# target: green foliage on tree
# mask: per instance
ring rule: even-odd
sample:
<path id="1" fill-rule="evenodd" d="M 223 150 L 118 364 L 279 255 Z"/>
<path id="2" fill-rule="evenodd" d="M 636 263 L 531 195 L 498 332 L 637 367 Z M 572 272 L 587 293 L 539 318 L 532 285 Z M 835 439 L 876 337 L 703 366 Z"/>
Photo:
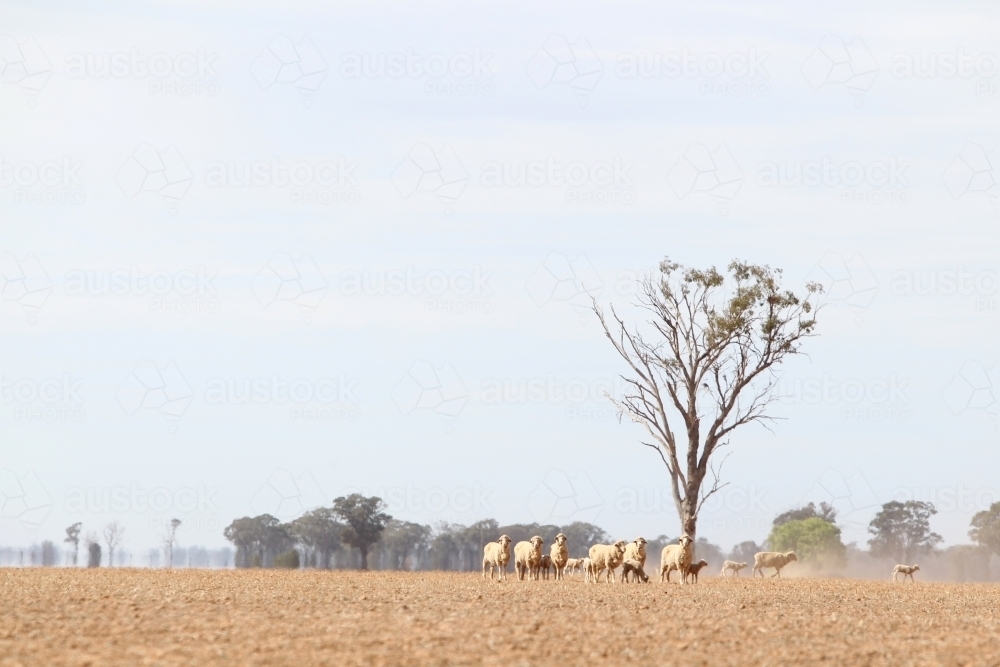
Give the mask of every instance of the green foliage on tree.
<path id="1" fill-rule="evenodd" d="M 430 527 L 416 523 L 394 520 L 390 520 L 382 536 L 381 541 L 383 548 L 387 554 L 390 567 L 394 569 L 413 569 L 407 561 L 411 556 L 415 558 L 427 550 L 432 531 Z"/>
<path id="2" fill-rule="evenodd" d="M 376 496 L 368 497 L 357 493 L 344 497 L 339 497 L 334 500 L 333 511 L 336 516 L 348 525 L 341 531 L 341 538 L 343 542 L 359 550 L 361 557 L 361 570 L 368 569 L 367 559 L 370 548 L 378 541 L 392 517 L 384 511 L 385 505 L 381 498 Z"/>
<path id="3" fill-rule="evenodd" d="M 989 549 L 992 553 L 1000 555 L 1000 502 L 992 503 L 988 510 L 980 511 L 973 516 L 969 533 L 970 538 L 981 546 Z"/>
<path id="4" fill-rule="evenodd" d="M 841 529 L 834 524 L 819 517 L 812 517 L 804 519 L 788 521 L 774 527 L 768 539 L 771 549 L 779 552 L 795 551 L 799 560 L 824 567 L 842 567 L 846 562 L 846 548 L 841 539 Z"/>
<path id="5" fill-rule="evenodd" d="M 284 569 L 298 569 L 300 566 L 300 557 L 298 551 L 294 549 L 276 555 L 274 562 L 274 567 Z"/>
<path id="6" fill-rule="evenodd" d="M 314 565 L 321 569 L 329 569 L 331 557 L 341 545 L 341 534 L 345 526 L 339 522 L 332 508 L 317 508 L 302 515 L 287 525 L 287 533 L 305 549 L 305 560 L 307 564 Z"/>
<path id="7" fill-rule="evenodd" d="M 737 562 L 745 562 L 749 564 L 753 563 L 755 554 L 764 550 L 760 545 L 752 541 L 744 541 L 734 546 L 727 559 Z"/>
<path id="8" fill-rule="evenodd" d="M 773 526 L 778 526 L 791 521 L 797 521 L 812 518 L 819 518 L 831 523 L 836 523 L 836 509 L 825 502 L 821 502 L 818 510 L 814 503 L 810 502 L 807 506 L 787 511 L 777 516 L 773 521 Z"/>
<path id="9" fill-rule="evenodd" d="M 932 503 L 912 500 L 904 502 L 892 501 L 884 504 L 869 526 L 869 533 L 873 536 L 868 542 L 873 555 L 893 558 L 899 563 L 910 564 L 918 554 L 930 552 L 944 539 L 930 530 L 929 518 L 937 512 Z"/>
<path id="10" fill-rule="evenodd" d="M 102 550 L 100 544 L 95 541 L 90 543 L 88 549 L 88 568 L 98 568 L 101 564 Z"/>
<path id="11" fill-rule="evenodd" d="M 256 517 L 243 517 L 235 520 L 222 531 L 225 538 L 237 547 L 236 567 L 259 567 L 268 566 L 276 555 L 287 550 L 291 546 L 292 540 L 285 526 L 276 518 L 266 513 Z"/>

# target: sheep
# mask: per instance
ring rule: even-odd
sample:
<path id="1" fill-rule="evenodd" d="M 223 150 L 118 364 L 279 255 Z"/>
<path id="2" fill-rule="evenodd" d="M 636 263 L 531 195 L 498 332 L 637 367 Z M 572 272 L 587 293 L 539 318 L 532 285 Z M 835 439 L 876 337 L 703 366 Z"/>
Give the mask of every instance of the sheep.
<path id="1" fill-rule="evenodd" d="M 568 558 L 564 567 L 564 572 L 572 573 L 581 571 L 581 567 L 583 564 L 584 559 Z"/>
<path id="2" fill-rule="evenodd" d="M 541 563 L 543 541 L 541 537 L 536 535 L 531 538 L 530 541 L 523 541 L 516 544 L 514 552 L 515 564 L 515 569 L 518 580 L 524 580 L 525 576 L 537 580 Z"/>
<path id="3" fill-rule="evenodd" d="M 694 582 L 697 583 L 700 570 L 707 566 L 709 564 L 703 559 L 697 563 L 693 563 L 689 565 L 688 570 L 688 575 L 694 577 Z"/>
<path id="4" fill-rule="evenodd" d="M 548 580 L 549 576 L 549 572 L 553 566 L 552 561 L 550 555 L 543 554 L 540 560 L 539 569 L 543 579 Z"/>
<path id="5" fill-rule="evenodd" d="M 693 541 L 688 535 L 681 535 L 678 545 L 666 545 L 661 552 L 661 584 L 665 578 L 668 583 L 670 572 L 677 570 L 681 577 L 681 584 L 686 584 L 688 577 L 688 569 L 693 558 Z"/>
<path id="6" fill-rule="evenodd" d="M 747 566 L 747 562 L 738 562 L 726 560 L 723 565 L 722 568 L 721 576 L 725 577 L 727 571 L 732 570 L 735 576 L 739 577 L 739 571 Z"/>
<path id="7" fill-rule="evenodd" d="M 623 569 L 621 581 L 625 583 L 629 582 L 630 573 L 635 582 L 641 581 L 645 583 L 649 583 L 649 578 L 645 573 L 641 562 L 635 559 L 625 559 L 622 564 Z"/>
<path id="8" fill-rule="evenodd" d="M 555 570 L 554 579 L 559 580 L 563 579 L 563 573 L 568 561 L 568 549 L 566 545 L 567 537 L 561 532 L 555 536 L 555 541 L 550 548 L 550 559 Z"/>
<path id="9" fill-rule="evenodd" d="M 590 557 L 586 557 L 581 560 L 581 568 L 585 578 L 585 581 L 589 582 L 591 578 L 592 563 Z"/>
<path id="10" fill-rule="evenodd" d="M 506 580 L 507 566 L 510 559 L 510 548 L 511 538 L 506 535 L 501 535 L 497 542 L 490 542 L 484 546 L 483 571 L 483 578 L 486 579 L 486 569 L 489 565 L 490 573 L 490 579 L 493 580 L 493 570 L 495 566 L 498 571 L 497 581 Z"/>
<path id="11" fill-rule="evenodd" d="M 771 577 L 780 577 L 780 570 L 790 562 L 798 560 L 794 551 L 790 551 L 785 553 L 773 552 L 759 552 L 755 554 L 754 565 L 752 575 L 754 577 L 759 570 L 762 578 L 764 576 L 762 569 L 766 567 L 776 569 L 775 574 Z"/>
<path id="12" fill-rule="evenodd" d="M 606 582 L 611 583 L 616 581 L 615 570 L 623 561 L 626 545 L 624 541 L 620 540 L 611 545 L 593 545 L 589 551 L 591 563 L 590 570 L 592 581 L 598 582 L 601 574 L 606 568 L 608 572 Z"/>
<path id="13" fill-rule="evenodd" d="M 626 560 L 631 559 L 639 561 L 642 567 L 645 567 L 646 557 L 646 551 L 645 546 L 648 542 L 641 536 L 627 545 L 624 557 Z"/>
<path id="14" fill-rule="evenodd" d="M 904 574 L 903 580 L 904 584 L 908 575 L 914 583 L 913 573 L 920 570 L 919 565 L 905 565 L 897 564 L 892 571 L 892 578 L 893 582 L 898 581 L 896 576 L 900 573 Z"/>

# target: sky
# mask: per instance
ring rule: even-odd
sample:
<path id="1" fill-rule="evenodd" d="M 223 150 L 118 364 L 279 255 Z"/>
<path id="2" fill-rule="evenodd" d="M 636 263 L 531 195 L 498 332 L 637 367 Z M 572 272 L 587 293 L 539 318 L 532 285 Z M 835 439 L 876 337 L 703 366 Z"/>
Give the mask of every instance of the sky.
<path id="1" fill-rule="evenodd" d="M 592 297 L 638 323 L 635 282 L 666 257 L 690 266 L 724 268 L 734 257 L 779 268 L 791 290 L 815 279 L 826 287 L 817 336 L 783 366 L 773 424 L 736 431 L 723 470 L 724 487 L 701 512 L 698 534 L 724 546 L 765 539 L 774 515 L 809 501 L 833 503 L 846 541 L 865 546 L 867 525 L 883 502 L 914 499 L 936 504 L 932 527 L 950 544 L 966 543 L 970 517 L 1000 500 L 997 367 L 1000 314 L 997 117 L 1000 100 L 1000 10 L 990 3 L 528 3 L 399 5 L 380 3 L 14 3 L 5 6 L 0 52 L 0 546 L 61 539 L 72 522 L 95 534 L 114 519 L 125 527 L 123 547 L 138 552 L 158 545 L 171 518 L 181 518 L 180 545 L 224 546 L 222 529 L 237 517 L 267 512 L 286 520 L 351 491 L 380 495 L 397 518 L 428 523 L 592 521 L 619 538 L 680 533 L 665 469 L 633 423 L 619 421 L 604 392 L 621 393 L 623 367 L 588 307 Z"/>

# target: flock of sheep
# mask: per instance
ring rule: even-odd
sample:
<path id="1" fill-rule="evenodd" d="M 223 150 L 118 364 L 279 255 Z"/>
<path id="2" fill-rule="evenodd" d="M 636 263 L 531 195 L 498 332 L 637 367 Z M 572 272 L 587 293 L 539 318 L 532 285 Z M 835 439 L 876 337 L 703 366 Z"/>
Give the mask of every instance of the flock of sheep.
<path id="1" fill-rule="evenodd" d="M 620 540 L 611 545 L 599 544 L 590 546 L 588 558 L 576 559 L 568 558 L 567 537 L 562 533 L 558 533 L 547 555 L 543 553 L 544 542 L 540 535 L 516 544 L 514 548 L 514 567 L 518 580 L 548 578 L 551 571 L 556 580 L 563 579 L 565 573 L 582 572 L 587 582 L 599 582 L 603 573 L 607 582 L 617 582 L 616 569 L 622 567 L 621 582 L 638 581 L 648 583 L 649 579 L 644 570 L 646 559 L 646 541 L 642 536 L 627 544 Z M 704 560 L 693 562 L 693 540 L 686 534 L 679 538 L 678 543 L 665 546 L 661 552 L 660 581 L 669 583 L 671 572 L 678 572 L 681 585 L 697 581 L 699 572 L 709 564 Z M 498 540 L 484 545 L 483 577 L 493 579 L 493 569 L 497 568 L 497 580 L 505 580 L 511 556 L 511 537 L 502 534 Z M 798 560 L 795 552 L 765 552 L 756 553 L 751 577 L 759 573 L 763 577 L 763 568 L 772 568 L 776 571 L 771 577 L 780 577 L 780 570 L 791 562 Z M 720 575 L 725 577 L 729 571 L 736 577 L 748 563 L 726 560 Z M 893 571 L 893 582 L 900 573 L 913 579 L 913 572 L 919 570 L 918 566 L 897 565 Z"/>

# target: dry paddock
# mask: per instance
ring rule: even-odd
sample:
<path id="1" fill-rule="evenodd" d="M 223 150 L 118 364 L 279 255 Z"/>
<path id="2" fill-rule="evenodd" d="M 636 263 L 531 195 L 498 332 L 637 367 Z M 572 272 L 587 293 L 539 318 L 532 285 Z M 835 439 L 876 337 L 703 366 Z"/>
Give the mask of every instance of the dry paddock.
<path id="1" fill-rule="evenodd" d="M 268 571 L 0 569 L 0 665 L 88 665 L 92 667 L 159 665 L 505 665 L 581 665 L 588 664 L 671 665 L 1000 665 L 1000 590 L 998 586 L 810 579 L 726 580 L 705 576 L 698 585 L 584 584 L 582 580 L 490 583 L 473 574 L 443 573 Z"/>

